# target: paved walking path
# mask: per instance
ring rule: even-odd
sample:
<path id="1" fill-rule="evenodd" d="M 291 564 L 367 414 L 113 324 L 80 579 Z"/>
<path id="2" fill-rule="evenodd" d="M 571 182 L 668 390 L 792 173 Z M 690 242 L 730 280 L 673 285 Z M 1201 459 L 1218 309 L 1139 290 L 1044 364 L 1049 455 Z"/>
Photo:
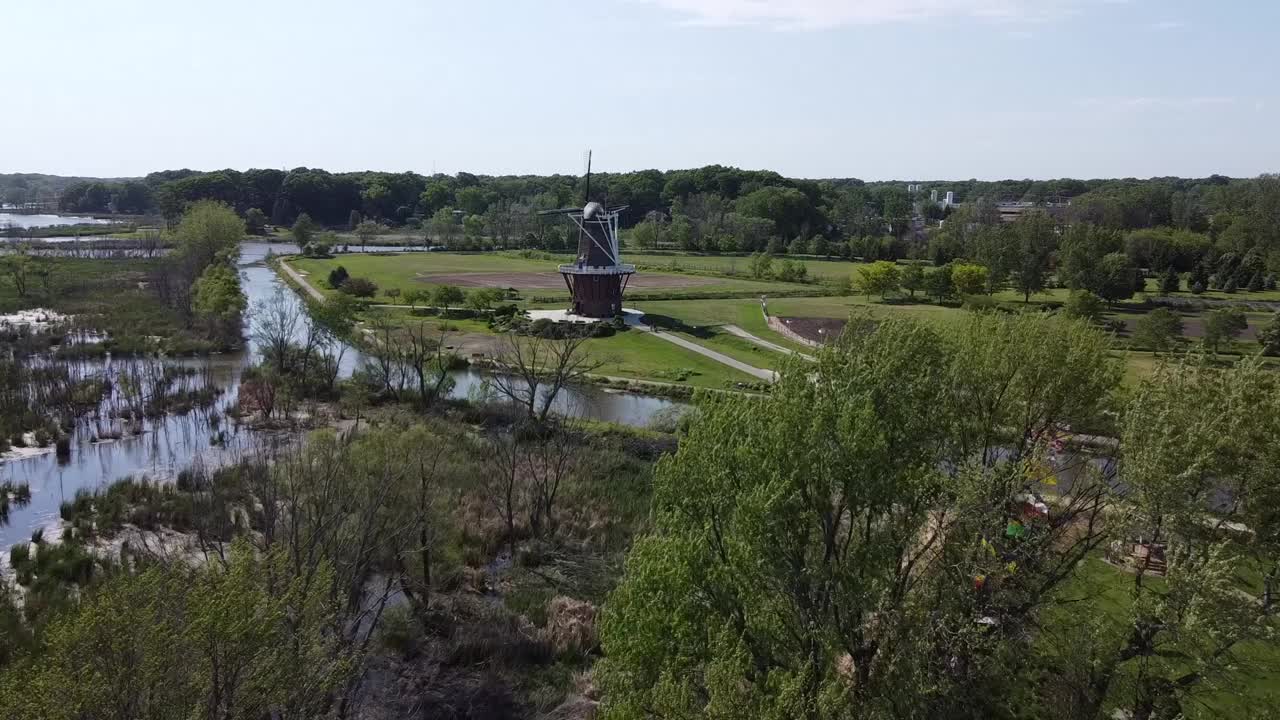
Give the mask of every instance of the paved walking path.
<path id="1" fill-rule="evenodd" d="M 813 356 L 796 351 L 792 349 L 767 340 L 759 337 L 738 326 L 729 324 L 721 327 L 729 333 L 744 339 L 758 346 L 778 352 L 786 354 L 794 354 L 809 360 L 814 360 Z"/>
<path id="2" fill-rule="evenodd" d="M 633 325 L 633 329 L 648 333 L 662 339 L 673 343 L 686 349 L 765 381 L 772 382 L 776 380 L 776 375 L 774 371 L 755 367 L 668 332 L 654 331 L 642 325 Z"/>
<path id="3" fill-rule="evenodd" d="M 308 282 L 305 277 L 292 268 L 286 261 L 282 260 L 278 263 L 288 276 L 296 282 L 314 299 L 319 302 L 325 302 L 325 296 Z"/>

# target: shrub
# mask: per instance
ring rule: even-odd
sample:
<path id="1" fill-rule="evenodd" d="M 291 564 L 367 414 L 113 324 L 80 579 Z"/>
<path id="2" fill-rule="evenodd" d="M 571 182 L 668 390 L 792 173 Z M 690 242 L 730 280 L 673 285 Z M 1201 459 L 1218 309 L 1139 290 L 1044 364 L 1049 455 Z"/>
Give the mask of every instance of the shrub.
<path id="1" fill-rule="evenodd" d="M 10 550 L 10 566 L 17 569 L 26 564 L 30 559 L 30 549 L 28 544 L 24 543 L 13 544 Z"/>
<path id="2" fill-rule="evenodd" d="M 353 297 L 364 298 L 372 298 L 378 291 L 377 285 L 367 278 L 353 277 L 348 277 L 341 285 L 339 289 L 342 292 Z"/>
<path id="3" fill-rule="evenodd" d="M 341 289 L 350 276 L 345 267 L 340 265 L 334 269 L 329 273 L 328 280 L 329 285 L 335 289 Z"/>

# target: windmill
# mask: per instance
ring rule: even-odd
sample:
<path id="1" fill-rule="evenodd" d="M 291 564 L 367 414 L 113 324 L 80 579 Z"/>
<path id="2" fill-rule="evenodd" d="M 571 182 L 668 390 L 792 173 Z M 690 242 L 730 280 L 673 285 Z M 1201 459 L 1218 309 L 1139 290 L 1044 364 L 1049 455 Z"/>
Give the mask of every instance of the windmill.
<path id="1" fill-rule="evenodd" d="M 635 265 L 621 263 L 618 234 L 620 213 L 629 206 L 607 207 L 590 199 L 591 151 L 587 152 L 585 205 L 581 208 L 565 208 L 543 212 L 542 215 L 567 215 L 579 228 L 579 240 L 574 263 L 560 265 L 558 269 L 568 287 L 572 300 L 572 314 L 595 318 L 610 318 L 622 313 L 622 298 L 630 277 L 636 272 Z"/>

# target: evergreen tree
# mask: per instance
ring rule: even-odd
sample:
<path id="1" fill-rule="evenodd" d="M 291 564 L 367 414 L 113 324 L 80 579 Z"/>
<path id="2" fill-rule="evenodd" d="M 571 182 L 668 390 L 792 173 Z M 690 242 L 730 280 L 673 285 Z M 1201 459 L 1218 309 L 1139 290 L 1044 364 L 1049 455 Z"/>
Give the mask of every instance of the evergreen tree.
<path id="1" fill-rule="evenodd" d="M 1160 281 L 1160 292 L 1163 294 L 1168 294 L 1180 291 L 1181 282 L 1180 275 L 1174 267 L 1170 266 L 1162 275 Z"/>

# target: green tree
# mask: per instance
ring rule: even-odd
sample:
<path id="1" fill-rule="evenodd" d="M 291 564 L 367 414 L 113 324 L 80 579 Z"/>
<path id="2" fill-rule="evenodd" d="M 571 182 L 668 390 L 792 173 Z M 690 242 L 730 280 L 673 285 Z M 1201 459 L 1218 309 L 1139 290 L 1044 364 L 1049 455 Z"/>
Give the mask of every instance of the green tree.
<path id="1" fill-rule="evenodd" d="M 1135 322 L 1132 339 L 1137 346 L 1147 348 L 1157 354 L 1171 350 L 1182 337 L 1182 320 L 1178 314 L 1166 308 L 1160 307 L 1140 317 Z"/>
<path id="2" fill-rule="evenodd" d="M 925 274 L 925 289 L 928 295 L 940 303 L 953 294 L 954 288 L 952 281 L 952 267 L 949 263 L 935 268 Z"/>
<path id="3" fill-rule="evenodd" d="M 480 186 L 473 186 L 464 188 L 456 193 L 458 207 L 464 211 L 467 215 L 483 215 L 489 204 L 489 198 L 486 192 Z"/>
<path id="4" fill-rule="evenodd" d="M 267 222 L 267 218 L 264 212 L 260 208 L 252 207 L 245 212 L 245 222 L 246 230 L 249 234 L 256 235 L 264 235 Z"/>
<path id="5" fill-rule="evenodd" d="M 319 227 L 306 212 L 299 214 L 292 227 L 291 231 L 294 241 L 299 247 L 303 247 L 310 242 Z"/>
<path id="6" fill-rule="evenodd" d="M 358 224 L 353 233 L 360 239 L 362 253 L 365 249 L 367 244 L 381 233 L 382 227 L 376 222 L 369 220 L 364 220 Z"/>
<path id="7" fill-rule="evenodd" d="M 454 202 L 454 196 L 448 185 L 438 181 L 429 183 L 419 197 L 419 206 L 421 214 L 425 217 L 432 217 L 440 210 L 451 206 Z"/>
<path id="8" fill-rule="evenodd" d="M 441 285 L 435 287 L 432 291 L 431 297 L 433 304 L 440 308 L 443 316 L 447 316 L 451 307 L 455 307 L 463 303 L 465 299 L 465 294 L 460 288 L 450 285 Z"/>
<path id="9" fill-rule="evenodd" d="M 350 276 L 344 266 L 340 265 L 329 272 L 327 280 L 331 288 L 338 289 L 343 285 Z"/>
<path id="10" fill-rule="evenodd" d="M 660 221 L 646 219 L 634 227 L 631 234 L 632 240 L 638 248 L 649 250 L 657 248 L 661 244 L 662 238 L 662 226 Z"/>
<path id="11" fill-rule="evenodd" d="M 1055 246 L 1055 227 L 1052 219 L 1044 212 L 1037 211 L 1023 214 L 1013 226 L 1017 239 L 1017 259 L 1013 266 L 1012 279 L 1013 287 L 1024 296 L 1024 302 L 1029 302 L 1030 295 L 1045 290 L 1051 257 Z"/>
<path id="12" fill-rule="evenodd" d="M 474 244 L 479 242 L 483 236 L 485 231 L 485 221 L 483 216 L 473 214 L 465 217 L 463 221 L 463 227 L 464 235 L 470 242 Z"/>
<path id="13" fill-rule="evenodd" d="M 348 219 L 348 230 L 352 232 L 356 231 L 363 219 L 359 211 L 355 209 L 352 209 L 349 214 Z"/>
<path id="14" fill-rule="evenodd" d="M 758 252 L 752 254 L 750 259 L 749 270 L 752 277 L 759 279 L 771 277 L 772 273 L 773 256 L 769 253 L 764 253 Z"/>
<path id="15" fill-rule="evenodd" d="M 1179 717 L 1203 703 L 1203 689 L 1233 687 L 1250 672 L 1250 665 L 1235 651 L 1276 641 L 1277 631 L 1265 604 L 1239 590 L 1235 576 L 1243 549 L 1222 527 L 1231 520 L 1248 520 L 1254 534 L 1274 537 L 1278 519 L 1273 509 L 1277 488 L 1273 439 L 1280 428 L 1275 411 L 1259 411 L 1259 401 L 1274 406 L 1274 381 L 1253 360 L 1225 372 L 1198 358 L 1160 371 L 1141 385 L 1123 415 L 1120 441 L 1124 452 L 1124 477 L 1129 490 L 1122 540 L 1128 548 L 1135 541 L 1163 548 L 1168 567 L 1164 581 L 1153 578 L 1154 564 L 1140 559 L 1125 584 L 1129 598 L 1117 628 L 1102 636 L 1096 651 L 1086 661 L 1092 680 L 1086 686 L 1088 717 L 1095 716 L 1106 703 L 1117 705 L 1136 719 Z M 1215 519 L 1206 513 L 1222 494 L 1235 498 Z M 1238 698 L 1242 706 L 1230 714 L 1249 717 L 1248 699 Z M 1275 554 L 1262 565 L 1275 568 Z"/>
<path id="16" fill-rule="evenodd" d="M 504 298 L 504 293 L 501 289 L 495 288 L 478 288 L 466 293 L 466 302 L 468 307 L 479 312 L 485 312 L 491 309 L 495 303 L 499 302 Z"/>
<path id="17" fill-rule="evenodd" d="M 634 544 L 620 585 L 609 598 L 600 631 L 605 655 L 596 667 L 609 718 L 649 717 L 993 717 L 1012 705 L 1009 678 L 1023 661 L 1000 640 L 1029 630 L 1070 567 L 1095 549 L 1101 537 L 1053 522 L 1030 544 L 1005 543 L 1006 508 L 1044 460 L 1036 438 L 1059 422 L 1097 414 L 1119 379 L 1103 336 L 1072 320 L 987 315 L 969 317 L 944 336 L 924 325 L 893 319 L 851 328 L 837 346 L 820 350 L 816 363 L 789 366 L 766 399 L 721 397 L 701 407 L 702 416 L 655 473 L 652 531 Z M 1061 515 L 1082 528 L 1100 515 L 1071 500 Z M 1101 492 L 1106 484 L 1086 479 L 1064 491 L 1073 496 Z M 973 592 L 975 575 L 1000 591 L 986 595 Z M 987 617 L 1001 629 L 990 633 L 975 618 Z M 1007 437 L 1023 438 L 1010 449 Z"/>
<path id="18" fill-rule="evenodd" d="M 1180 275 L 1173 266 L 1169 266 L 1165 272 L 1160 276 L 1160 292 L 1167 295 L 1171 293 L 1178 292 L 1181 288 L 1181 280 Z"/>
<path id="19" fill-rule="evenodd" d="M 925 289 L 926 283 L 924 268 L 920 263 L 913 262 L 907 264 L 902 271 L 900 281 L 901 287 L 909 292 L 911 298 L 914 299 L 916 291 Z"/>
<path id="20" fill-rule="evenodd" d="M 1116 252 L 1105 255 L 1101 260 L 1096 275 L 1097 279 L 1095 293 L 1109 302 L 1115 302 L 1133 297 L 1139 276 L 1137 269 L 1132 265 L 1128 257 L 1123 253 Z"/>
<path id="21" fill-rule="evenodd" d="M 1069 294 L 1062 311 L 1069 316 L 1093 322 L 1099 321 L 1102 317 L 1105 309 L 1103 300 L 1096 295 L 1086 290 L 1075 290 Z"/>
<path id="22" fill-rule="evenodd" d="M 442 208 L 433 215 L 429 223 L 430 231 L 438 244 L 447 248 L 451 245 L 459 229 L 452 210 L 448 208 Z"/>
<path id="23" fill-rule="evenodd" d="M 1216 354 L 1223 342 L 1233 342 L 1248 326 L 1247 318 L 1243 310 L 1237 307 L 1212 309 L 1203 315 L 1203 343 Z"/>
<path id="24" fill-rule="evenodd" d="M 951 277 L 956 293 L 961 296 L 975 295 L 983 293 L 987 287 L 988 271 L 984 266 L 972 264 L 956 264 L 952 266 Z"/>
<path id="25" fill-rule="evenodd" d="M 192 293 L 192 308 L 197 317 L 209 328 L 210 334 L 228 345 L 233 344 L 239 339 L 243 312 L 248 303 L 241 289 L 237 271 L 231 266 L 219 263 L 210 265 L 195 283 Z"/>
<path id="26" fill-rule="evenodd" d="M 1261 328 L 1258 333 L 1258 341 L 1261 346 L 1263 355 L 1270 356 L 1280 356 L 1280 312 L 1272 317 L 1271 321 Z"/>
<path id="27" fill-rule="evenodd" d="M 28 291 L 29 278 L 33 263 L 32 257 L 22 252 L 11 254 L 0 257 L 0 271 L 7 275 L 13 284 L 16 293 L 19 298 L 25 298 Z"/>
<path id="28" fill-rule="evenodd" d="M 875 293 L 884 299 L 888 293 L 896 291 L 900 284 L 900 273 L 896 263 L 889 261 L 879 261 L 866 265 L 858 267 L 855 276 L 855 286 L 864 294 L 869 297 Z"/>

